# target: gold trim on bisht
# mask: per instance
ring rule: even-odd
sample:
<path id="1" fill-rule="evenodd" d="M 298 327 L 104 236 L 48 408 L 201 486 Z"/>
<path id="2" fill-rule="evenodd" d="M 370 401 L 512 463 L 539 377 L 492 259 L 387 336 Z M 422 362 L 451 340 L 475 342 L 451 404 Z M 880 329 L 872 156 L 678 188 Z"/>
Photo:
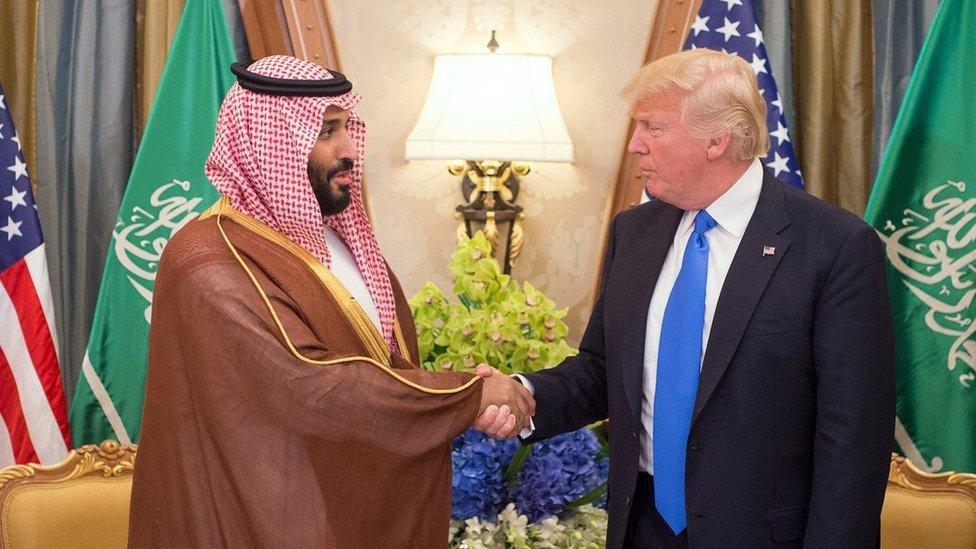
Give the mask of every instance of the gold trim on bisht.
<path id="1" fill-rule="evenodd" d="M 268 309 L 290 352 L 301 361 L 315 365 L 330 365 L 358 361 L 366 362 L 378 367 L 399 381 L 422 392 L 433 394 L 453 394 L 467 389 L 479 380 L 477 375 L 461 386 L 453 389 L 437 389 L 422 386 L 401 376 L 391 366 L 390 351 L 378 330 L 359 304 L 329 269 L 310 253 L 278 232 L 233 208 L 228 197 L 224 196 L 202 214 L 199 219 L 215 216 L 218 229 L 228 247 L 246 273 Z M 297 351 L 267 295 L 226 234 L 221 223 L 224 216 L 250 231 L 289 251 L 310 268 L 329 293 L 335 297 L 341 309 L 369 351 L 372 357 L 356 356 L 344 357 L 325 361 L 308 358 Z M 394 327 L 398 343 L 404 353 L 408 354 L 400 327 L 398 322 Z"/>
<path id="2" fill-rule="evenodd" d="M 399 315 L 397 315 L 397 319 L 393 330 L 400 352 L 401 357 L 408 362 L 413 362 L 401 328 Z"/>

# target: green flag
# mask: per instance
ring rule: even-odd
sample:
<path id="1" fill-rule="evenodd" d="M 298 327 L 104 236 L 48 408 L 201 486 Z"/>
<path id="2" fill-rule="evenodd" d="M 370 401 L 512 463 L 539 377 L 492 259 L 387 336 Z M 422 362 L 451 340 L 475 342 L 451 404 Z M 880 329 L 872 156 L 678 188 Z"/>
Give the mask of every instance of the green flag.
<path id="1" fill-rule="evenodd" d="M 161 78 L 155 102 L 140 145 L 115 224 L 101 284 L 88 346 L 69 416 L 75 444 L 98 443 L 107 438 L 136 443 L 140 430 L 146 375 L 148 330 L 155 275 L 162 249 L 175 232 L 216 201 L 218 194 L 204 175 L 204 164 L 213 141 L 216 118 L 222 100 L 234 79 L 228 68 L 236 59 L 220 0 L 187 0 Z"/>
<path id="2" fill-rule="evenodd" d="M 896 440 L 905 455 L 927 470 L 976 471 L 976 264 L 976 109 L 973 98 L 976 88 L 976 3 L 969 0 L 943 0 L 919 57 L 894 127 L 865 215 L 884 240 L 888 261 L 888 276 L 897 340 L 897 380 L 898 392 Z"/>

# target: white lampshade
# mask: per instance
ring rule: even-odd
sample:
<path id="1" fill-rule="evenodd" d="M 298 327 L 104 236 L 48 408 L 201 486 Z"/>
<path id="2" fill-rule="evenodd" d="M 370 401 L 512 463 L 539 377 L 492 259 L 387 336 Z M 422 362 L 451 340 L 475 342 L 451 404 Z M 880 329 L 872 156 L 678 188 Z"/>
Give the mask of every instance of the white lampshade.
<path id="1" fill-rule="evenodd" d="M 552 74 L 552 58 L 539 55 L 478 54 L 437 55 L 428 95 L 420 117 L 406 142 L 406 159 L 440 159 L 573 162 L 573 148 L 557 101 Z"/>

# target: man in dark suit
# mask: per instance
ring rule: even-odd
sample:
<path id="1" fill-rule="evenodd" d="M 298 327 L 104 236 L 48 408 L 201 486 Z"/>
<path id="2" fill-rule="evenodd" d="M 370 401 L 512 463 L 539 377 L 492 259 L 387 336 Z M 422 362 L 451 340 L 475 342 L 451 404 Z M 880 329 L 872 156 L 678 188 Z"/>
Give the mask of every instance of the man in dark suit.
<path id="1" fill-rule="evenodd" d="M 776 180 L 758 161 L 769 147 L 764 106 L 750 64 L 735 56 L 705 49 L 677 53 L 643 68 L 626 88 L 637 125 L 628 149 L 639 156 L 648 191 L 656 200 L 619 214 L 611 224 L 599 297 L 576 355 L 553 369 L 523 376 L 537 403 L 533 432 L 523 439 L 530 443 L 610 417 L 609 547 L 869 547 L 877 544 L 894 424 L 894 344 L 881 244 L 875 232 L 857 217 Z M 487 429 L 493 435 L 508 436 L 509 430 Z"/>

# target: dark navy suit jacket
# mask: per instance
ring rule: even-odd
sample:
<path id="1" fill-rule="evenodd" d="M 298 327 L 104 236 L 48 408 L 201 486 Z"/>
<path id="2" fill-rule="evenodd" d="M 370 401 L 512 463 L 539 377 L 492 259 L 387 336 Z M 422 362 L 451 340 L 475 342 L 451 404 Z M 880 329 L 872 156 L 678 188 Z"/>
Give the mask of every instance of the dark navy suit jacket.
<path id="1" fill-rule="evenodd" d="M 882 246 L 874 230 L 857 217 L 780 182 L 766 172 L 755 211 L 732 262 L 718 300 L 704 357 L 687 449 L 686 498 L 690 547 L 782 547 L 851 548 L 876 546 L 893 436 L 894 416 L 894 344 Z M 609 549 L 621 547 L 637 479 L 641 427 L 640 416 L 646 322 L 652 292 L 683 212 L 659 200 L 619 213 L 610 230 L 599 297 L 581 342 L 580 352 L 553 369 L 526 376 L 534 387 L 537 409 L 531 442 L 610 417 Z M 776 248 L 772 254 L 762 252 L 767 245 Z"/>

